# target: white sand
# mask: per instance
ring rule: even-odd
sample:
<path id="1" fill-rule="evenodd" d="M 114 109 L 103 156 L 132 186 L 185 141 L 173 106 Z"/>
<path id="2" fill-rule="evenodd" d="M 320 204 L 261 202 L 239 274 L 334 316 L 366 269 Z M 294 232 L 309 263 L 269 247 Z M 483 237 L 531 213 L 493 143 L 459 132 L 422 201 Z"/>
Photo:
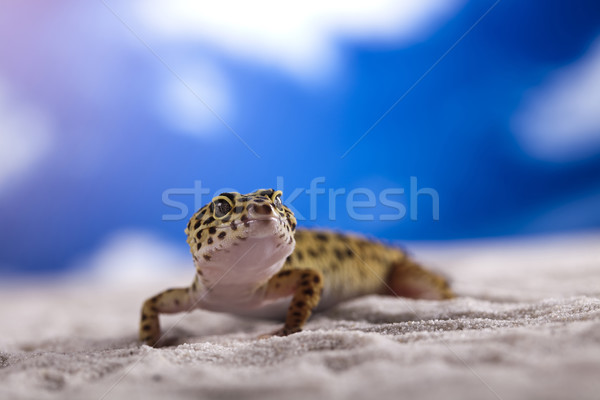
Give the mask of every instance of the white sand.
<path id="1" fill-rule="evenodd" d="M 449 276 L 461 298 L 446 302 L 418 301 L 372 296 L 348 302 L 312 319 L 304 332 L 283 338 L 256 340 L 257 335 L 273 330 L 280 324 L 200 311 L 161 319 L 173 346 L 157 349 L 135 343 L 139 307 L 146 297 L 170 285 L 187 285 L 194 273 L 190 263 L 185 270 L 175 266 L 170 274 L 150 268 L 144 275 L 100 273 L 75 282 L 48 285 L 4 284 L 0 294 L 0 399 L 160 399 L 164 398 L 255 399 L 361 398 L 368 399 L 600 399 L 600 233 L 583 235 L 438 246 L 409 246 L 418 257 Z M 103 256 L 104 263 L 110 261 L 114 272 L 114 258 Z M 144 255 L 144 244 L 136 243 Z"/>

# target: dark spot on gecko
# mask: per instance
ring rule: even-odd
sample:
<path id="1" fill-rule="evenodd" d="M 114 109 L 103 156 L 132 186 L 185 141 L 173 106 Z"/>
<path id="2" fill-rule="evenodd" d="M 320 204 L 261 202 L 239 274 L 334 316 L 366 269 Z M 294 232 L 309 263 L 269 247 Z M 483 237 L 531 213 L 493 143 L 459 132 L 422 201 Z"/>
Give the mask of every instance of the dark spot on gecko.
<path id="1" fill-rule="evenodd" d="M 303 253 L 300 251 L 298 250 L 294 252 L 294 253 L 300 262 L 301 261 L 302 261 L 304 257 Z"/>
<path id="2" fill-rule="evenodd" d="M 322 241 L 328 241 L 328 239 L 327 235 L 321 233 L 317 233 L 315 236 L 316 239 Z"/>
<path id="3" fill-rule="evenodd" d="M 197 243 L 197 247 L 196 245 L 197 251 L 200 250 L 201 246 L 201 243 L 199 243 L 201 242 Z"/>
<path id="4" fill-rule="evenodd" d="M 158 296 L 155 296 L 150 299 L 150 300 L 152 303 L 156 303 L 158 300 Z"/>
<path id="5" fill-rule="evenodd" d="M 299 308 L 303 308 L 305 306 L 305 302 L 301 301 L 297 301 L 295 304 L 295 306 Z"/>
<path id="6" fill-rule="evenodd" d="M 210 236 L 207 241 L 208 244 L 212 244 L 213 242 L 213 240 Z"/>
<path id="7" fill-rule="evenodd" d="M 212 234 L 216 233 L 216 227 L 210 227 L 208 231 L 211 235 Z"/>
<path id="8" fill-rule="evenodd" d="M 292 262 L 292 258 L 291 255 L 287 257 L 285 263 L 289 264 L 290 263 Z"/>
<path id="9" fill-rule="evenodd" d="M 223 239 L 226 235 L 226 232 L 225 231 L 221 231 L 223 232 L 219 233 L 218 237 L 219 239 Z"/>
<path id="10" fill-rule="evenodd" d="M 287 271 L 282 271 L 278 273 L 279 278 L 280 277 L 288 276 L 292 273 L 291 272 L 290 270 L 285 270 Z"/>
<path id="11" fill-rule="evenodd" d="M 341 260 L 343 258 L 343 254 L 341 250 L 337 248 L 333 250 L 335 251 L 334 252 L 337 258 Z"/>
<path id="12" fill-rule="evenodd" d="M 143 325 L 142 329 L 145 331 L 147 331 L 151 330 L 151 326 L 149 325 Z"/>
<path id="13" fill-rule="evenodd" d="M 203 257 L 206 261 L 210 261 L 211 260 L 211 256 L 207 254 L 204 254 Z"/>
<path id="14" fill-rule="evenodd" d="M 203 223 L 205 225 L 207 225 L 213 222 L 214 222 L 215 219 L 211 216 L 207 218 Z"/>
<path id="15" fill-rule="evenodd" d="M 241 197 L 237 200 L 240 202 L 246 202 L 250 200 L 250 198 L 248 197 Z"/>
<path id="16" fill-rule="evenodd" d="M 311 275 L 310 273 L 304 273 L 301 275 L 301 279 L 305 279 Z"/>
<path id="17" fill-rule="evenodd" d="M 303 314 L 300 312 L 296 311 L 291 314 L 294 316 L 299 317 Z"/>
<path id="18" fill-rule="evenodd" d="M 316 284 L 318 284 L 320 281 L 320 277 L 317 275 L 316 274 L 313 278 L 313 282 Z"/>
<path id="19" fill-rule="evenodd" d="M 154 314 L 158 313 L 158 308 L 154 306 L 153 306 L 149 308 L 151 309 L 150 310 L 154 313 L 156 313 Z"/>
<path id="20" fill-rule="evenodd" d="M 230 225 L 232 230 L 237 230 L 237 225 L 236 227 L 235 221 L 232 221 Z"/>
<path id="21" fill-rule="evenodd" d="M 174 299 L 174 303 L 177 307 L 178 306 L 180 305 L 180 301 L 178 299 Z"/>
<path id="22" fill-rule="evenodd" d="M 237 214 L 241 213 L 244 209 L 244 207 L 242 206 L 236 206 L 233 211 Z"/>
<path id="23" fill-rule="evenodd" d="M 309 249 L 308 252 L 308 253 L 311 257 L 316 258 L 318 257 L 318 253 L 313 249 Z"/>
<path id="24" fill-rule="evenodd" d="M 203 230 L 202 232 L 202 230 L 198 230 L 196 234 L 197 239 L 200 239 L 202 235 Z"/>
<path id="25" fill-rule="evenodd" d="M 307 289 L 302 292 L 306 295 L 311 296 L 315 295 L 314 294 L 314 290 L 311 288 Z"/>
<path id="26" fill-rule="evenodd" d="M 301 283 L 302 286 L 306 286 L 310 285 L 310 282 L 307 280 L 303 281 Z"/>
<path id="27" fill-rule="evenodd" d="M 200 226 L 202 222 L 199 218 L 194 225 L 194 229 L 198 229 Z"/>
<path id="28" fill-rule="evenodd" d="M 346 255 L 350 258 L 351 258 L 355 255 L 354 254 L 351 249 L 348 248 L 346 251 Z"/>
<path id="29" fill-rule="evenodd" d="M 143 313 L 141 319 L 143 321 L 144 321 L 148 318 L 146 314 Z"/>

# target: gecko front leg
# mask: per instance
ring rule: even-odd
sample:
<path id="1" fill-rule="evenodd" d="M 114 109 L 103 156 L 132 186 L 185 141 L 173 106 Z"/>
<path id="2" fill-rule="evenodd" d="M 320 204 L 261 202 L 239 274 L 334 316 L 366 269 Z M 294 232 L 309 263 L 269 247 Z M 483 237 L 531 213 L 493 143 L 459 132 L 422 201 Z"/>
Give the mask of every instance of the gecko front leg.
<path id="1" fill-rule="evenodd" d="M 282 271 L 273 276 L 266 284 L 265 295 L 267 299 L 274 299 L 288 296 L 293 293 L 292 300 L 288 309 L 284 326 L 278 330 L 269 335 L 265 335 L 260 337 L 279 336 L 286 336 L 300 331 L 312 313 L 312 311 L 318 304 L 321 297 L 323 286 L 323 276 L 321 272 L 313 269 L 292 269 Z"/>
<path id="2" fill-rule="evenodd" d="M 159 313 L 175 313 L 183 311 L 187 311 L 191 308 L 192 304 L 190 293 L 191 288 L 176 288 L 166 290 L 146 300 L 142 306 L 141 317 L 139 332 L 139 339 L 147 345 L 154 346 L 160 338 L 160 334 Z"/>

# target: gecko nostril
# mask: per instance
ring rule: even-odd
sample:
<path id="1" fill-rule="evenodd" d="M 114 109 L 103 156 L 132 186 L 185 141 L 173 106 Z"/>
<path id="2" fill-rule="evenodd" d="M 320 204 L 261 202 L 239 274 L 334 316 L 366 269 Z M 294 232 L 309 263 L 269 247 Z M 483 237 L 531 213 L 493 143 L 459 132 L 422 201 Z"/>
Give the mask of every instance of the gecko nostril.
<path id="1" fill-rule="evenodd" d="M 272 210 L 271 206 L 267 204 L 262 204 L 264 205 L 253 205 L 253 210 L 256 214 L 263 215 L 267 215 L 271 214 Z"/>

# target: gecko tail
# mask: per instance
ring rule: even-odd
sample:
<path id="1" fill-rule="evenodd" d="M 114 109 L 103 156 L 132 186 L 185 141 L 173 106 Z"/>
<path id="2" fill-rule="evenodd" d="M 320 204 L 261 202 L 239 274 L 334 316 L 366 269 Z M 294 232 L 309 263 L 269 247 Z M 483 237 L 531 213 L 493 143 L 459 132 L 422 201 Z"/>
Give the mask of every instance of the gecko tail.
<path id="1" fill-rule="evenodd" d="M 401 262 L 397 262 L 392 265 L 387 281 L 387 288 L 386 293 L 391 295 L 416 299 L 441 300 L 456 298 L 446 278 L 436 273 L 429 271 L 410 259 L 406 259 Z"/>

